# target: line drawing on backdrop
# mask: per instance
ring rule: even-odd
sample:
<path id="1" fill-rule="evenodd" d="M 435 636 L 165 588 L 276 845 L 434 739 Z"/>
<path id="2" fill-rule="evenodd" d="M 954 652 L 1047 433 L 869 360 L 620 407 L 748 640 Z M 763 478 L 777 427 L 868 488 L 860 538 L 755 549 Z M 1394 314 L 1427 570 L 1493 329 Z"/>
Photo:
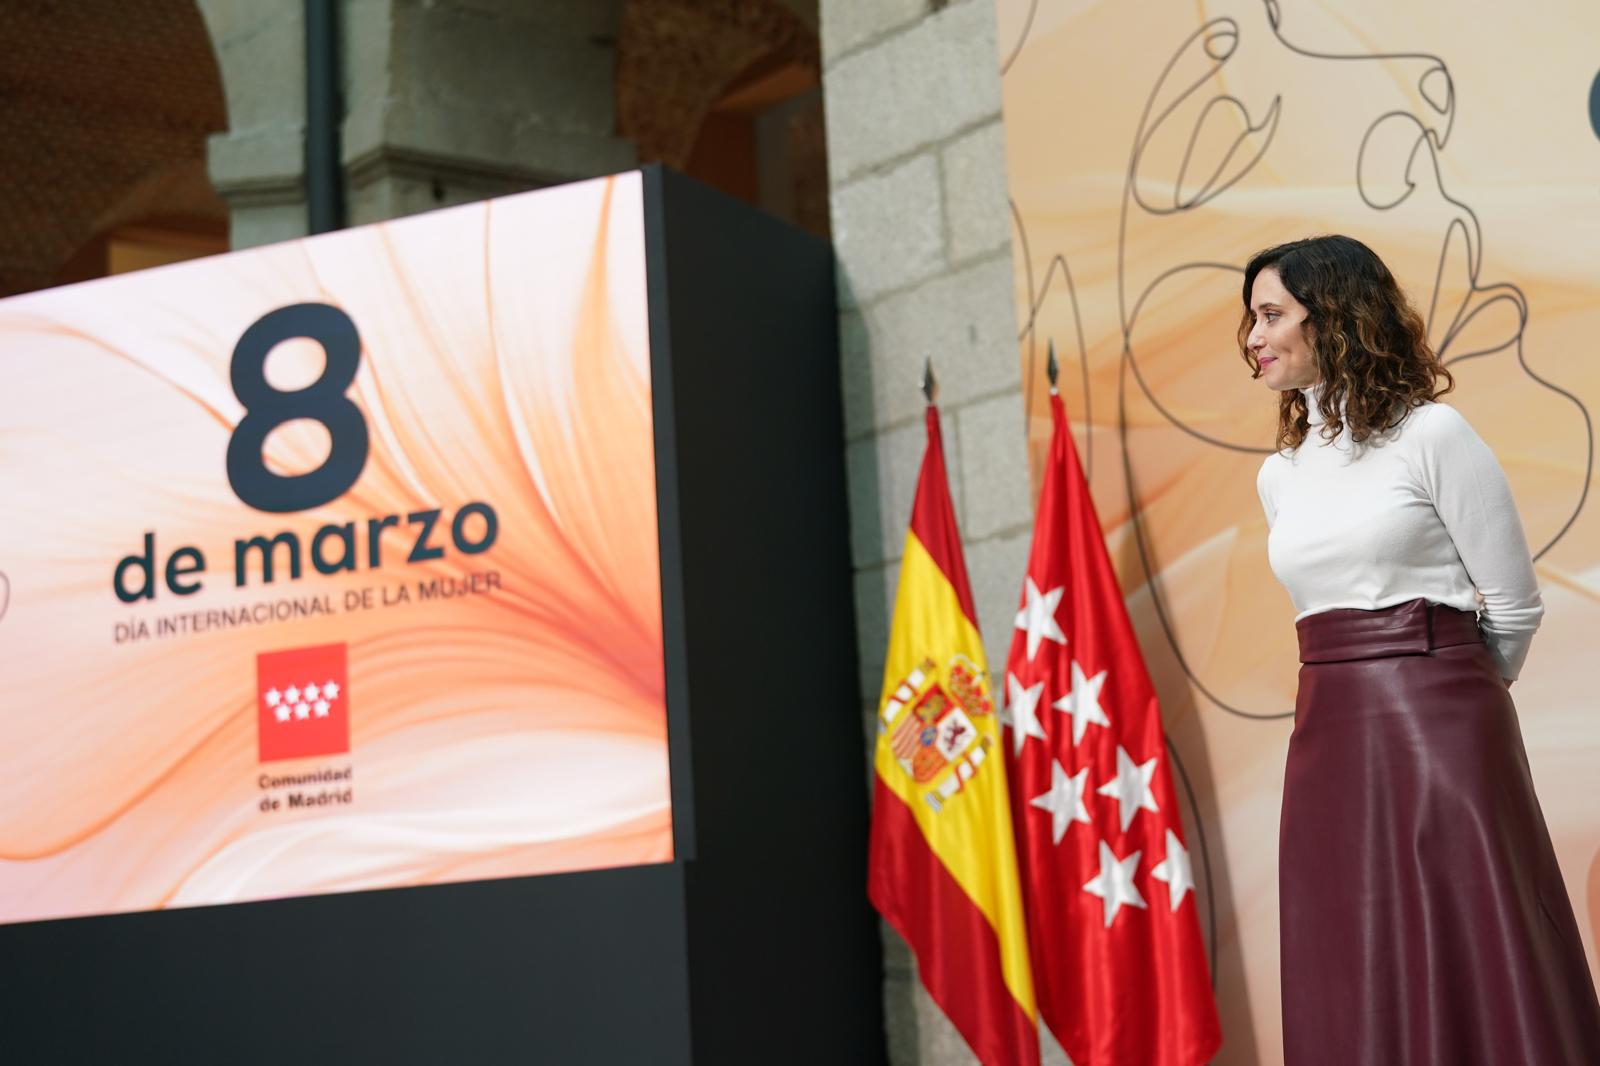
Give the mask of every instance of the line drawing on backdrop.
<path id="1" fill-rule="evenodd" d="M 1117 426 L 1131 522 L 1142 568 L 1165 639 L 1193 688 L 1221 711 L 1252 720 L 1282 720 L 1294 711 L 1258 712 L 1233 705 L 1201 678 L 1177 640 L 1162 576 L 1151 560 L 1150 540 L 1128 435 L 1129 376 L 1147 402 L 1175 428 L 1202 443 L 1225 450 L 1267 456 L 1270 446 L 1222 438 L 1189 424 L 1162 401 L 1141 368 L 1136 333 L 1140 315 L 1162 286 L 1190 272 L 1219 272 L 1233 279 L 1243 278 L 1240 265 L 1193 259 L 1159 267 L 1142 285 L 1130 286 L 1129 229 L 1137 222 L 1196 211 L 1244 181 L 1272 148 L 1286 104 L 1281 91 L 1253 116 L 1247 102 L 1227 92 L 1198 101 L 1197 96 L 1236 55 L 1247 36 L 1236 19 L 1224 16 L 1206 21 L 1175 49 L 1149 92 L 1134 137 L 1124 181 L 1117 245 L 1117 290 L 1122 343 Z M 1317 51 L 1294 44 L 1284 35 L 1279 4 L 1264 0 L 1265 35 L 1290 53 L 1313 62 L 1410 64 L 1419 67 L 1418 92 L 1443 123 L 1426 122 L 1416 109 L 1392 108 L 1367 121 L 1353 163 L 1353 191 L 1372 212 L 1393 212 L 1424 188 L 1450 213 L 1441 234 L 1425 316 L 1431 341 L 1447 367 L 1514 349 L 1518 367 L 1527 378 L 1571 405 L 1582 426 L 1586 453 L 1576 497 L 1560 526 L 1533 553 L 1537 562 L 1566 536 L 1587 504 L 1595 452 L 1593 417 L 1580 397 L 1532 368 L 1523 347 L 1530 312 L 1524 290 L 1511 282 L 1482 282 L 1484 242 L 1478 214 L 1465 202 L 1448 194 L 1440 172 L 1440 157 L 1456 120 L 1455 85 L 1444 60 L 1427 52 L 1402 52 L 1343 55 Z M 1087 427 L 1092 400 L 1082 311 L 1070 265 L 1062 253 L 1051 253 L 1043 277 L 1035 281 L 1034 259 L 1022 213 L 1012 200 L 1011 209 L 1030 297 L 1018 340 L 1028 345 L 1024 400 L 1031 413 L 1037 370 L 1037 320 L 1059 269 L 1065 284 L 1076 329 Z M 1169 205 L 1151 202 L 1140 190 L 1156 183 L 1139 171 L 1146 151 L 1167 126 L 1193 115 L 1186 138 Z M 1195 182 L 1197 152 L 1209 125 L 1225 122 L 1229 113 L 1245 125 L 1226 147 L 1208 160 L 1209 172 Z M 1515 327 L 1474 345 L 1470 326 L 1500 326 L 1485 314 L 1497 306 L 1513 311 Z M 1398 194 L 1383 195 L 1385 155 L 1400 156 Z M 1175 72 L 1187 62 L 1202 68 L 1182 85 L 1168 91 Z M 1035 15 L 1035 3 L 1005 68 L 1021 54 Z M 1464 295 L 1451 306 L 1444 296 L 1447 286 L 1464 282 Z M 1092 466 L 1092 434 L 1087 434 L 1085 466 Z M 1409 142 L 1394 139 L 1400 127 L 1409 127 Z M 1130 287 L 1138 291 L 1129 308 Z"/>
<path id="2" fill-rule="evenodd" d="M 1524 290 L 1513 282 L 1483 280 L 1484 240 L 1479 216 L 1466 201 L 1449 194 L 1440 161 L 1457 119 L 1456 85 L 1445 60 L 1427 52 L 1332 53 L 1298 45 L 1285 35 L 1283 13 L 1276 0 L 1261 0 L 1259 24 L 1224 15 L 1207 20 L 1177 45 L 1151 86 L 1132 136 L 1122 187 L 1115 246 L 1119 352 L 1116 436 L 1137 556 L 1162 636 L 1190 688 L 1225 714 L 1262 723 L 1291 719 L 1294 711 L 1251 710 L 1226 699 L 1201 674 L 1178 640 L 1165 576 L 1156 562 L 1131 439 L 1129 401 L 1140 396 L 1165 422 L 1199 445 L 1239 454 L 1268 456 L 1271 442 L 1230 438 L 1189 423 L 1163 400 L 1140 364 L 1140 314 L 1161 306 L 1164 286 L 1204 282 L 1235 307 L 1243 264 L 1177 256 L 1163 264 L 1156 253 L 1133 261 L 1129 247 L 1166 249 L 1170 243 L 1157 239 L 1132 240 L 1169 219 L 1194 214 L 1248 181 L 1240 196 L 1261 185 L 1280 192 L 1288 181 L 1258 174 L 1263 159 L 1272 163 L 1285 115 L 1306 123 L 1305 110 L 1332 107 L 1354 146 L 1344 179 L 1329 179 L 1376 221 L 1392 213 L 1432 211 L 1422 232 L 1438 233 L 1429 288 L 1421 304 L 1430 341 L 1447 367 L 1512 351 L 1521 375 L 1562 402 L 1584 442 L 1584 463 L 1559 527 L 1537 537 L 1536 563 L 1567 536 L 1586 506 L 1596 456 L 1592 413 L 1578 396 L 1531 366 L 1523 346 L 1531 310 Z M 1058 277 L 1066 291 L 1080 365 L 1086 476 L 1093 477 L 1093 401 L 1086 322 L 1073 269 L 1065 252 L 1041 248 L 1036 261 L 1024 213 L 1014 197 L 1008 198 L 1027 298 L 1017 340 L 1024 347 L 1024 408 L 1031 419 L 1039 377 L 1040 319 Z M 1308 101 L 1292 87 L 1315 84 L 1315 78 L 1294 79 L 1255 103 L 1220 89 L 1220 74 L 1228 64 L 1264 66 L 1269 58 L 1275 67 L 1305 63 L 1358 69 L 1366 63 L 1383 79 L 1410 72 L 1417 100 L 1396 89 L 1397 101 L 1365 114 L 1338 115 L 1343 102 Z M 1187 795 L 1211 898 L 1212 863 L 1206 830 L 1184 762 L 1169 737 L 1168 746 Z M 1003 52 L 1002 78 L 1027 48 L 1041 4 L 1030 0 L 1014 43 Z M 1174 170 L 1158 174 L 1142 165 L 1156 140 L 1181 146 Z M 1213 902 L 1207 937 L 1215 982 L 1217 921 Z M 1600 135 L 1600 83 L 1597 78 L 1590 107 Z M 1153 201 L 1149 192 L 1170 180 L 1171 198 Z"/>

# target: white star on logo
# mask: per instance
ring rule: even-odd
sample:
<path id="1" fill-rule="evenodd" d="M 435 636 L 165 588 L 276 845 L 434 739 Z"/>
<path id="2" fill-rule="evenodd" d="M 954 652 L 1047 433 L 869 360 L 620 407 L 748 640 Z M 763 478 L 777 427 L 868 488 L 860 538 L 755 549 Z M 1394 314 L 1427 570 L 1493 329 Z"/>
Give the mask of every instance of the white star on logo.
<path id="1" fill-rule="evenodd" d="M 1083 768 L 1075 775 L 1069 777 L 1058 760 L 1052 760 L 1052 783 L 1049 791 L 1030 800 L 1030 805 L 1051 813 L 1053 843 L 1059 844 L 1070 823 L 1074 821 L 1093 824 L 1083 800 L 1087 783 L 1088 767 Z"/>
<path id="2" fill-rule="evenodd" d="M 1097 877 L 1084 885 L 1084 890 L 1103 899 L 1105 928 L 1111 926 L 1119 908 L 1124 904 L 1147 909 L 1147 904 L 1132 881 L 1143 851 L 1135 851 L 1126 859 L 1118 861 L 1111 848 L 1103 839 L 1099 845 L 1100 872 Z"/>
<path id="3" fill-rule="evenodd" d="M 314 683 L 307 686 L 303 691 L 302 696 L 306 701 L 313 702 L 321 698 L 321 694 L 317 685 Z"/>
<path id="4" fill-rule="evenodd" d="M 324 699 L 318 699 L 314 705 L 315 713 L 317 717 L 327 717 L 329 712 L 330 704 Z"/>
<path id="5" fill-rule="evenodd" d="M 330 701 L 337 699 L 340 692 L 340 686 L 334 681 L 330 680 L 322 686 L 323 696 Z"/>
<path id="6" fill-rule="evenodd" d="M 1070 692 L 1052 705 L 1057 710 L 1072 716 L 1073 722 L 1072 734 L 1074 746 L 1078 744 L 1090 723 L 1108 727 L 1110 722 L 1099 702 L 1100 692 L 1109 673 L 1103 670 L 1092 678 L 1087 678 L 1078 662 L 1074 660 L 1071 664 L 1072 687 Z"/>
<path id="7" fill-rule="evenodd" d="M 1019 756 L 1028 737 L 1045 740 L 1046 736 L 1037 718 L 1037 706 L 1042 695 L 1044 683 L 1039 682 L 1025 689 L 1014 675 L 1008 674 L 1008 700 L 1001 713 L 1002 724 L 1013 730 L 1014 754 Z"/>
<path id="8" fill-rule="evenodd" d="M 1048 638 L 1064 645 L 1068 642 L 1056 620 L 1055 612 L 1064 593 L 1064 586 L 1055 588 L 1042 595 L 1029 575 L 1025 585 L 1026 604 L 1016 615 L 1015 628 L 1025 630 L 1027 634 L 1027 658 L 1032 661 L 1043 639 Z"/>
<path id="9" fill-rule="evenodd" d="M 1116 776 L 1098 789 L 1097 794 L 1113 797 L 1118 801 L 1122 831 L 1126 831 L 1139 810 L 1157 811 L 1158 807 L 1150 790 L 1150 785 L 1157 760 L 1153 758 L 1142 764 L 1136 764 L 1120 744 L 1117 749 L 1118 768 Z"/>
<path id="10" fill-rule="evenodd" d="M 304 702 L 300 702 L 295 705 L 294 710 L 295 716 L 297 720 L 303 720 L 309 717 L 310 709 L 308 705 Z"/>
<path id="11" fill-rule="evenodd" d="M 274 687 L 265 693 L 265 699 L 269 707 L 278 707 L 282 700 L 282 694 Z"/>
<path id="12" fill-rule="evenodd" d="M 300 699 L 301 694 L 297 687 L 291 686 L 284 694 L 284 698 L 291 704 L 297 703 Z"/>
<path id="13" fill-rule="evenodd" d="M 280 702 L 276 707 L 274 712 L 278 722 L 288 722 L 291 710 L 289 705 Z"/>
<path id="14" fill-rule="evenodd" d="M 1166 858 L 1151 870 L 1151 876 L 1168 884 L 1171 910 L 1176 911 L 1185 893 L 1195 889 L 1189 855 L 1173 831 L 1169 827 L 1166 831 Z"/>

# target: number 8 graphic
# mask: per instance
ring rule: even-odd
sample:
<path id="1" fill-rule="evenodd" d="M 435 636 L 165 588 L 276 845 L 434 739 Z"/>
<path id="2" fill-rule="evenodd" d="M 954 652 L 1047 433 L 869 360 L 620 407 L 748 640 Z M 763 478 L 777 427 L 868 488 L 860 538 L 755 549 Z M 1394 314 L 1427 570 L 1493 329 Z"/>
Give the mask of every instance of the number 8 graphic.
<path id="1" fill-rule="evenodd" d="M 273 310 L 251 325 L 239 339 L 233 354 L 230 375 L 234 394 L 247 411 L 230 440 L 226 457 L 227 477 L 238 499 L 258 510 L 274 513 L 302 511 L 328 503 L 348 490 L 362 473 L 370 450 L 369 432 L 362 412 L 345 394 L 353 382 L 360 363 L 361 345 L 356 325 L 344 311 L 326 304 L 304 303 Z M 267 469 L 261 452 L 268 435 L 280 425 L 295 419 L 311 419 L 322 424 L 332 437 L 329 457 L 318 469 L 300 475 L 282 476 Z M 325 353 L 325 368 L 320 377 L 302 390 L 284 391 L 273 388 L 265 378 L 266 357 L 278 344 L 297 337 L 318 341 Z"/>

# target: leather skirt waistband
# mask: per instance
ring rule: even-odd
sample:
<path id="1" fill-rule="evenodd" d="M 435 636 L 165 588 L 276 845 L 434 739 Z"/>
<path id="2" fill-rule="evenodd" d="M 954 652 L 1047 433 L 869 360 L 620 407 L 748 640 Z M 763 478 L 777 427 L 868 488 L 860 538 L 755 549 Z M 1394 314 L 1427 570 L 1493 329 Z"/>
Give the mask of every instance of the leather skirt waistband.
<path id="1" fill-rule="evenodd" d="M 1379 610 L 1337 609 L 1311 615 L 1296 622 L 1301 663 L 1333 662 L 1427 653 L 1433 649 L 1482 642 L 1475 614 L 1419 598 Z"/>

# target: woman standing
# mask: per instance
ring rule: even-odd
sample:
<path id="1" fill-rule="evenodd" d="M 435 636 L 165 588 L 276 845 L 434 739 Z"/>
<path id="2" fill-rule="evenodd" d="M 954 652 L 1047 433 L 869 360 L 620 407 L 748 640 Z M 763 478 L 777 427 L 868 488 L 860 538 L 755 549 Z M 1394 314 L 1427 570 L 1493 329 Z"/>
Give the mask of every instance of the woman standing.
<path id="1" fill-rule="evenodd" d="M 1254 375 L 1280 394 L 1278 451 L 1262 464 L 1257 485 L 1270 528 L 1268 560 L 1295 603 L 1302 664 L 1281 816 L 1280 901 L 1285 1058 L 1289 1066 L 1557 1066 L 1600 1063 L 1600 1014 L 1579 933 L 1532 784 L 1509 688 L 1519 673 L 1544 610 L 1521 525 L 1503 473 L 1489 449 L 1455 409 L 1433 402 L 1454 383 L 1427 344 L 1424 324 L 1378 256 L 1355 239 L 1330 236 L 1297 241 L 1259 252 L 1246 267 L 1239 341 Z"/>

